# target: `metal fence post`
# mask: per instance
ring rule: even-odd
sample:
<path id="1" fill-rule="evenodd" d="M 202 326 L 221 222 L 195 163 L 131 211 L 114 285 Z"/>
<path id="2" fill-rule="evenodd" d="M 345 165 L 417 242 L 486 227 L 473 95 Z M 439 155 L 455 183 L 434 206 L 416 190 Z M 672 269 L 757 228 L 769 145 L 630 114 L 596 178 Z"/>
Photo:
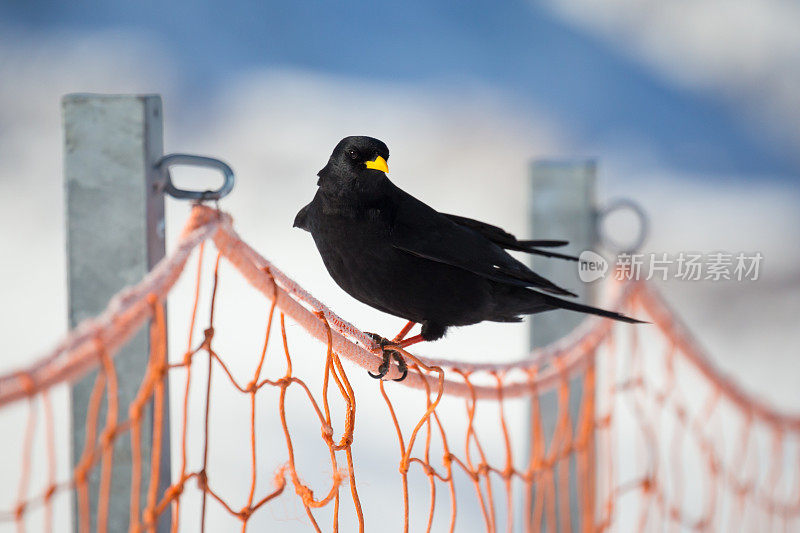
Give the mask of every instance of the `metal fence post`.
<path id="1" fill-rule="evenodd" d="M 163 154 L 161 97 L 156 95 L 106 95 L 72 94 L 62 99 L 64 134 L 64 175 L 66 198 L 66 233 L 67 241 L 69 321 L 70 328 L 103 310 L 111 297 L 122 288 L 139 280 L 165 255 L 164 198 L 154 185 L 159 176 L 153 165 Z M 124 436 L 115 441 L 108 531 L 128 531 L 131 485 L 131 440 Z M 145 372 L 149 350 L 148 331 L 140 332 L 123 348 L 115 359 L 119 382 L 119 420 L 127 419 L 127 411 Z M 72 385 L 72 464 L 79 462 L 85 442 L 85 424 L 89 397 L 96 372 Z M 152 437 L 153 405 L 151 401 L 145 411 L 142 429 L 142 503 L 150 471 L 150 445 Z M 170 484 L 169 403 L 165 402 L 162 451 L 159 469 L 159 494 Z M 99 469 L 94 468 L 90 477 L 90 531 L 96 531 Z M 170 524 L 169 508 L 159 517 L 158 531 L 168 531 Z M 75 511 L 74 528 L 78 530 L 78 515 Z M 100 424 L 105 416 L 104 403 Z"/>
<path id="2" fill-rule="evenodd" d="M 595 193 L 596 163 L 592 160 L 575 160 L 571 161 L 534 161 L 531 167 L 530 239 L 561 239 L 569 241 L 569 245 L 559 250 L 576 256 L 585 250 L 596 250 L 598 242 L 597 213 Z M 592 285 L 580 282 L 577 264 L 556 259 L 537 258 L 532 262 L 535 271 L 549 280 L 578 294 L 578 301 L 594 304 L 597 296 Z M 531 348 L 545 346 L 565 336 L 586 317 L 579 314 L 566 311 L 553 311 L 533 316 L 530 322 Z M 554 432 L 558 413 L 556 392 L 549 392 L 539 399 L 546 442 L 550 442 Z M 571 531 L 586 530 L 586 525 L 580 523 L 580 517 L 575 460 L 573 456 L 570 460 L 570 503 Z M 577 422 L 583 391 L 579 380 L 570 384 L 569 410 L 573 425 Z M 565 532 L 565 524 L 557 524 L 555 528 L 547 523 L 546 528 Z"/>

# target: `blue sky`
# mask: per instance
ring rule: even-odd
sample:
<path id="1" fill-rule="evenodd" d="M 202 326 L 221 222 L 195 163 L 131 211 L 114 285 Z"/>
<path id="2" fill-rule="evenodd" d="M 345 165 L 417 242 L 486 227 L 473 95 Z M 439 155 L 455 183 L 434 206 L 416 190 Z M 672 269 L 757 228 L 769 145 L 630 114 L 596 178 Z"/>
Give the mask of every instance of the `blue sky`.
<path id="1" fill-rule="evenodd" d="M 201 100 L 221 87 L 236 72 L 265 67 L 295 68 L 362 79 L 398 82 L 433 82 L 451 87 L 455 96 L 475 82 L 495 88 L 517 101 L 547 111 L 579 146 L 598 146 L 609 138 L 635 139 L 654 152 L 663 166 L 681 173 L 712 175 L 720 177 L 765 176 L 794 180 L 800 173 L 800 157 L 792 140 L 764 134 L 763 128 L 754 127 L 736 103 L 711 93 L 680 87 L 606 41 L 568 23 L 540 4 L 522 1 L 428 2 L 419 0 L 378 3 L 355 0 L 340 2 L 131 2 L 98 0 L 77 2 L 40 1 L 30 2 L 4 0 L 0 5 L 0 20 L 22 31 L 97 30 L 131 30 L 143 32 L 172 52 L 182 92 Z"/>

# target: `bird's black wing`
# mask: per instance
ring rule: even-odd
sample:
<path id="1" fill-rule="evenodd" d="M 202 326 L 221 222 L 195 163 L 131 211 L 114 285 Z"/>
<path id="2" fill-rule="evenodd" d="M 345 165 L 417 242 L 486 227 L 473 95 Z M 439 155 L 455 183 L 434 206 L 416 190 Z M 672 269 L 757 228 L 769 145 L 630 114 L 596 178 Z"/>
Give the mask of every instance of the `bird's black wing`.
<path id="1" fill-rule="evenodd" d="M 489 279 L 503 283 L 540 289 L 554 294 L 575 296 L 574 294 L 554 284 L 531 270 L 481 234 L 455 222 L 449 218 L 437 212 L 425 204 L 398 189 L 399 196 L 390 236 L 392 246 L 423 258 L 457 267 Z"/>
<path id="2" fill-rule="evenodd" d="M 479 233 L 491 241 L 505 249 L 574 261 L 578 261 L 578 257 L 540 249 L 541 248 L 561 247 L 568 244 L 568 241 L 560 240 L 518 240 L 515 236 L 496 226 L 469 218 L 450 214 L 441 214 L 458 224 L 469 228 Z"/>

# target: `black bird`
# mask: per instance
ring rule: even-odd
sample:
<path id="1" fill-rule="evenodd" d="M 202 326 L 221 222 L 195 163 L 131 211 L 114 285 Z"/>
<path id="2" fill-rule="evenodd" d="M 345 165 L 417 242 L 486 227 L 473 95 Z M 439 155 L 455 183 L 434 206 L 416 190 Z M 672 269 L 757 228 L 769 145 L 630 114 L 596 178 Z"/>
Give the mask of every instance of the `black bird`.
<path id="1" fill-rule="evenodd" d="M 298 212 L 293 225 L 311 233 L 328 272 L 342 289 L 357 299 L 377 309 L 410 321 L 392 342 L 371 334 L 383 346 L 406 347 L 418 342 L 439 340 L 450 326 L 465 326 L 483 321 L 518 322 L 526 315 L 557 309 L 565 309 L 607 317 L 631 323 L 639 321 L 618 313 L 593 307 L 556 297 L 576 295 L 538 275 L 504 250 L 513 250 L 569 260 L 578 258 L 542 249 L 566 245 L 566 241 L 542 240 L 520 240 L 498 227 L 464 217 L 440 213 L 396 186 L 387 178 L 389 149 L 381 140 L 365 136 L 353 136 L 342 139 L 335 148 L 326 166 L 319 172 L 318 189 L 312 201 Z M 404 379 L 406 368 L 401 356 L 387 347 L 378 375 L 369 374 L 379 378 L 388 372 L 391 357 L 396 358 Z M 403 339 L 416 322 L 422 325 L 420 335 Z"/>

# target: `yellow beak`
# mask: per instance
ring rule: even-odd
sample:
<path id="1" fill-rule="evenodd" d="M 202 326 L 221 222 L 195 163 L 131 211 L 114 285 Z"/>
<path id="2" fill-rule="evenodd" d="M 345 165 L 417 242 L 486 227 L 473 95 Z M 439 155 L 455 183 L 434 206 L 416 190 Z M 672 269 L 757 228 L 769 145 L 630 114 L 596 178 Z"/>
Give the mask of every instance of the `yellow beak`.
<path id="1" fill-rule="evenodd" d="M 368 161 L 365 163 L 367 168 L 380 170 L 385 173 L 388 173 L 388 166 L 386 160 L 380 156 L 378 156 L 372 161 Z"/>

